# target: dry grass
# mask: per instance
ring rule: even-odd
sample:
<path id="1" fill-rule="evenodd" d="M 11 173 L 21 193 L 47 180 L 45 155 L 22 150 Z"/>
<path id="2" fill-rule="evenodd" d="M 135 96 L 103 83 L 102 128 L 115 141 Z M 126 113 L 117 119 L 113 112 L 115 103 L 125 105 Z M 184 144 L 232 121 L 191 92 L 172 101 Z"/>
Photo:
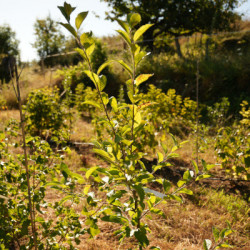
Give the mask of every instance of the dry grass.
<path id="1" fill-rule="evenodd" d="M 204 239 L 212 239 L 212 227 L 215 226 L 220 229 L 226 227 L 226 219 L 230 222 L 235 231 L 228 239 L 235 249 L 250 249 L 250 244 L 247 239 L 249 235 L 248 206 L 246 201 L 238 194 L 228 194 L 224 191 L 218 191 L 215 185 L 210 185 L 210 188 L 205 185 L 196 185 L 191 188 L 194 192 L 193 197 L 183 196 L 184 200 L 183 204 L 170 201 L 159 206 L 165 214 L 165 218 L 163 218 L 152 214 L 152 219 L 146 218 L 144 220 L 148 225 L 152 232 L 149 234 L 150 246 L 158 246 L 165 250 L 181 250 L 185 249 L 196 250 L 202 249 L 202 243 Z M 120 245 L 117 237 L 113 234 L 119 227 L 115 224 L 104 222 L 99 222 L 101 233 L 93 239 L 89 239 L 87 234 L 81 237 L 81 242 L 78 248 L 83 249 L 95 250 L 104 249 L 121 249 L 136 248 L 135 242 L 131 240 L 125 239 Z M 96 157 L 88 146 L 74 146 L 71 151 L 65 158 L 65 163 L 69 166 L 71 170 L 83 175 L 85 174 L 78 170 L 82 167 L 88 167 L 98 165 L 105 166 L 105 163 Z M 93 135 L 93 129 L 90 123 L 78 119 L 75 124 L 76 132 L 71 138 L 75 141 L 89 141 Z M 192 154 L 195 141 L 194 137 L 190 137 L 188 142 L 179 151 L 181 158 L 180 163 L 187 164 L 186 166 L 191 167 L 190 161 L 195 158 Z M 0 123 L 5 124 L 9 118 L 14 118 L 19 119 L 19 115 L 18 111 L 12 110 L 0 112 Z M 48 202 L 54 202 L 58 201 L 62 198 L 61 194 L 52 189 L 48 189 L 46 197 Z M 200 156 L 210 163 L 214 162 L 213 150 L 209 148 Z M 52 210 L 48 211 L 45 216 L 48 219 L 56 220 L 56 216 Z M 76 211 L 81 212 L 82 203 L 75 206 Z M 96 190 L 96 195 L 104 196 Z"/>
<path id="2" fill-rule="evenodd" d="M 37 65 L 32 67 L 25 67 L 22 72 L 20 78 L 20 89 L 22 102 L 25 103 L 26 99 L 27 99 L 28 95 L 32 90 L 42 88 L 46 86 L 54 86 L 57 81 L 56 77 L 55 79 L 56 74 L 55 73 L 56 69 L 46 69 L 43 73 Z M 17 98 L 16 98 L 14 90 L 12 85 L 12 82 L 5 84 L 1 87 L 1 94 L 6 101 L 7 105 L 9 109 L 18 108 Z"/>
<path id="3" fill-rule="evenodd" d="M 187 249 L 194 250 L 203 249 L 202 244 L 204 239 L 213 239 L 212 232 L 212 227 L 215 226 L 220 229 L 226 228 L 226 221 L 229 221 L 235 231 L 228 239 L 231 244 L 234 245 L 234 249 L 249 249 L 250 245 L 247 240 L 248 236 L 247 228 L 249 227 L 248 216 L 248 207 L 247 203 L 240 195 L 234 194 L 228 194 L 223 191 L 217 190 L 215 185 L 209 185 L 213 188 L 209 188 L 202 184 L 201 186 L 197 184 L 191 188 L 194 192 L 194 197 L 183 196 L 184 200 L 184 204 L 180 204 L 170 201 L 166 204 L 159 206 L 165 214 L 165 218 L 160 217 L 153 215 L 151 219 L 145 219 L 145 221 L 153 232 L 149 235 L 150 242 L 150 246 L 154 245 L 166 249 L 180 250 Z M 117 231 L 117 226 L 110 223 L 100 222 L 99 225 L 102 231 L 94 240 L 88 239 L 87 235 L 83 237 L 79 249 L 119 249 L 127 249 L 131 247 L 135 247 L 135 242 L 125 239 L 120 246 L 118 240 L 113 234 L 116 229 Z M 178 151 L 184 161 L 191 161 L 194 157 L 192 155 L 194 139 L 191 137 L 189 143 L 185 144 L 183 148 Z M 78 164 L 86 164 L 81 161 L 82 154 L 87 151 L 80 150 L 81 155 L 74 151 L 67 162 L 72 169 L 77 169 Z M 214 162 L 214 155 L 212 149 L 208 148 L 206 152 L 201 155 L 206 161 L 210 163 Z M 88 151 L 87 153 L 89 159 L 88 166 L 104 163 L 95 160 L 95 156 Z"/>
<path id="4" fill-rule="evenodd" d="M 249 210 L 247 203 L 239 193 L 234 194 L 228 193 L 224 185 L 219 189 L 219 183 L 213 184 L 204 182 L 200 185 L 196 185 L 191 188 L 194 193 L 193 197 L 183 196 L 184 203 L 180 204 L 170 201 L 166 204 L 160 206 L 165 215 L 165 218 L 153 215 L 151 219 L 145 217 L 145 221 L 153 232 L 149 235 L 150 245 L 160 246 L 164 250 L 197 250 L 202 249 L 202 243 L 204 239 L 212 239 L 212 227 L 215 226 L 221 229 L 226 227 L 226 220 L 232 223 L 232 228 L 236 231 L 229 238 L 229 242 L 234 245 L 234 249 L 250 250 L 249 233 L 249 220 L 248 216 Z M 79 249 L 95 250 L 104 249 L 126 249 L 136 247 L 134 241 L 125 239 L 120 245 L 117 237 L 113 236 L 114 231 L 118 229 L 117 225 L 104 222 L 100 222 L 101 233 L 93 239 L 88 239 L 88 235 L 82 236 Z M 78 170 L 82 167 L 89 167 L 97 165 L 105 166 L 105 163 L 92 153 L 92 148 L 88 146 L 80 146 L 74 145 L 70 153 L 65 157 L 65 163 L 69 166 L 71 170 L 83 174 Z M 48 85 L 48 81 L 52 86 L 56 81 L 48 70 L 44 76 L 39 74 L 33 69 L 24 69 L 21 80 L 21 91 L 24 100 L 32 89 L 40 88 Z M 91 124 L 77 117 L 74 126 L 74 132 L 71 137 L 71 141 L 84 142 L 90 142 L 94 135 L 94 130 Z M 176 167 L 192 168 L 191 161 L 195 159 L 195 136 L 193 135 L 188 138 L 189 142 L 184 145 L 178 152 L 180 156 L 180 160 L 174 162 Z M 19 112 L 16 110 L 7 110 L 5 111 L 0 111 L 0 130 L 4 128 L 9 119 L 12 118 L 19 120 Z M 3 87 L 3 93 L 9 107 L 15 107 L 15 96 L 10 84 Z M 204 159 L 209 163 L 215 163 L 216 160 L 213 149 L 208 144 L 208 148 L 204 147 L 204 151 L 199 153 L 199 157 Z M 48 189 L 46 197 L 48 202 L 53 202 L 58 201 L 62 198 L 61 194 L 52 189 Z M 48 211 L 47 218 L 55 220 L 56 216 L 52 211 Z M 82 204 L 75 207 L 80 214 Z M 14 153 L 22 153 L 19 147 Z M 169 138 L 167 146 L 171 147 L 171 141 Z M 214 171 L 218 172 L 218 168 Z"/>

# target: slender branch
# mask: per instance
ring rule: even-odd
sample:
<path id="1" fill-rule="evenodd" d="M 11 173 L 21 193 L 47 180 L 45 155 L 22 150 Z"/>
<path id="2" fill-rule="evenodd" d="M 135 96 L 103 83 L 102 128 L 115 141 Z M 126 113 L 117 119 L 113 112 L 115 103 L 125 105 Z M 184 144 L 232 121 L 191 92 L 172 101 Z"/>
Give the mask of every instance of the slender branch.
<path id="1" fill-rule="evenodd" d="M 24 164 L 25 168 L 27 181 L 28 193 L 28 202 L 30 213 L 30 217 L 31 221 L 32 233 L 34 242 L 34 246 L 36 250 L 37 248 L 36 227 L 35 224 L 35 216 L 32 205 L 31 193 L 30 178 L 28 165 L 27 148 L 25 139 L 26 135 L 25 131 L 24 120 L 22 112 L 21 99 L 20 88 L 19 79 L 20 75 L 18 75 L 17 66 L 15 63 L 15 69 L 16 83 L 17 97 L 20 115 L 21 125 L 22 132 L 23 146 L 24 156 L 25 160 Z"/>
<path id="2" fill-rule="evenodd" d="M 196 107 L 197 105 L 196 110 L 196 163 L 198 167 L 199 161 L 199 60 L 197 60 L 197 64 L 196 81 Z"/>
<path id="3" fill-rule="evenodd" d="M 136 74 L 135 61 L 134 54 L 132 50 L 132 48 L 129 50 L 131 50 L 131 54 L 133 69 L 133 74 L 131 79 L 132 81 L 132 95 L 134 98 L 135 90 L 135 72 Z M 134 141 L 134 120 L 135 116 L 134 114 L 135 108 L 134 99 L 132 105 L 133 105 L 132 112 L 132 120 L 131 131 L 132 141 L 133 143 L 131 145 L 131 155 L 132 153 L 132 148 Z M 131 39 L 133 44 L 134 44 L 134 43 L 133 39 Z M 132 37 L 132 34 L 131 35 Z"/>

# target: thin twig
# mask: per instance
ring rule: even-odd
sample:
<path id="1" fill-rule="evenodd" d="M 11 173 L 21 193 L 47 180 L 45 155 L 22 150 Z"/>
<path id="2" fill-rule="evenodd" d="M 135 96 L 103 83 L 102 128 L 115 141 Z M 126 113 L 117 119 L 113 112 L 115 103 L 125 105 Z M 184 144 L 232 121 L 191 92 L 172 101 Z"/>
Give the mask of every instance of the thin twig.
<path id="1" fill-rule="evenodd" d="M 24 120 L 22 110 L 21 98 L 20 89 L 19 79 L 20 75 L 18 75 L 17 66 L 15 63 L 15 70 L 16 82 L 17 98 L 19 107 L 21 127 L 22 131 L 23 147 L 25 161 L 24 164 L 26 173 L 28 190 L 28 202 L 30 213 L 31 224 L 35 250 L 37 249 L 36 227 L 35 224 L 35 214 L 32 207 L 31 190 L 30 181 L 30 177 L 29 172 L 28 165 L 27 148 L 25 139 L 26 135 L 25 131 Z"/>

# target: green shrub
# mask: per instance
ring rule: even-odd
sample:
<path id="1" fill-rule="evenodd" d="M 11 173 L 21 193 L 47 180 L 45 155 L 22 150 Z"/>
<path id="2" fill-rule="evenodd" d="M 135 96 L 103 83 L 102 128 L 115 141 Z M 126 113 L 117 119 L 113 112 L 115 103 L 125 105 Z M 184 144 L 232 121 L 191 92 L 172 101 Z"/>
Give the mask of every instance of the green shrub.
<path id="1" fill-rule="evenodd" d="M 132 237 L 136 240 L 137 246 L 141 249 L 145 248 L 150 244 L 147 234 L 151 231 L 143 219 L 148 213 L 153 213 L 164 216 L 163 212 L 155 206 L 167 200 L 183 201 L 178 194 L 183 193 L 191 195 L 193 193 L 187 187 L 192 181 L 210 177 L 210 175 L 203 174 L 199 175 L 198 166 L 194 164 L 195 171 L 186 170 L 183 176 L 183 179 L 178 182 L 178 186 L 175 191 L 171 191 L 171 183 L 167 180 L 159 178 L 157 180 L 152 174 L 168 165 L 168 159 L 178 156 L 175 152 L 180 146 L 173 136 L 174 145 L 169 151 L 166 146 L 162 143 L 162 152 L 157 152 L 158 160 L 156 165 L 152 166 L 152 172 L 148 171 L 147 167 L 143 164 L 142 159 L 145 154 L 141 146 L 145 132 L 147 120 L 142 110 L 143 108 L 140 103 L 141 99 L 139 92 L 140 85 L 146 81 L 153 75 L 149 74 L 136 74 L 138 66 L 147 53 L 136 43 L 146 30 L 153 25 L 147 24 L 135 30 L 135 26 L 140 23 L 141 18 L 139 14 L 130 14 L 127 18 L 127 22 L 117 20 L 123 29 L 117 31 L 127 44 L 131 55 L 126 63 L 122 60 L 117 60 L 108 61 L 101 65 L 96 73 L 92 70 L 91 55 L 93 51 L 94 42 L 89 33 L 83 33 L 79 37 L 77 33 L 88 12 L 82 12 L 78 14 L 75 21 L 76 25 L 76 30 L 69 22 L 71 12 L 75 9 L 65 2 L 64 6 L 59 7 L 67 22 L 62 24 L 75 38 L 81 48 L 76 49 L 88 65 L 88 70 L 83 71 L 89 78 L 96 89 L 100 103 L 93 104 L 106 116 L 100 118 L 97 122 L 102 127 L 104 123 L 107 128 L 107 135 L 94 142 L 95 147 L 94 152 L 107 162 L 107 167 L 95 166 L 85 170 L 85 175 L 87 179 L 94 180 L 100 192 L 104 192 L 106 198 L 101 203 L 98 197 L 98 192 L 94 188 L 89 186 L 84 189 L 88 204 L 96 206 L 96 211 L 90 211 L 84 207 L 82 214 L 89 216 L 87 222 L 90 226 L 89 234 L 93 237 L 100 232 L 97 223 L 97 219 L 107 222 L 118 223 L 119 229 L 114 233 L 119 236 L 120 241 Z M 107 78 L 100 73 L 112 62 L 118 63 L 128 73 L 129 78 L 126 82 L 129 103 L 119 103 L 115 97 L 108 98 L 107 94 L 103 92 L 107 83 Z M 161 186 L 161 193 L 154 190 L 150 189 L 150 183 L 158 182 Z M 211 166 L 204 164 L 204 171 L 206 173 Z M 107 106 L 111 105 L 111 112 Z M 158 249 L 152 246 L 153 249 Z"/>
<path id="2" fill-rule="evenodd" d="M 58 89 L 45 88 L 39 89 L 34 91 L 29 94 L 25 108 L 26 114 L 27 130 L 33 135 L 38 135 L 45 138 L 52 135 L 54 132 L 58 131 L 64 127 L 65 127 L 64 117 L 64 113 L 59 94 Z"/>
<path id="3" fill-rule="evenodd" d="M 179 95 L 177 95 L 175 89 L 169 89 L 166 94 L 162 90 L 157 88 L 153 85 L 149 85 L 149 89 L 147 93 L 141 94 L 141 99 L 140 104 L 146 117 L 148 121 L 153 124 L 155 130 L 159 131 L 164 130 L 178 136 L 182 136 L 186 135 L 193 130 L 196 118 L 196 102 L 187 98 L 183 98 Z"/>
<path id="4" fill-rule="evenodd" d="M 242 104 L 242 109 L 240 112 L 243 117 L 239 125 L 235 125 L 230 127 L 223 127 L 219 129 L 217 139 L 216 137 L 215 149 L 217 153 L 218 158 L 221 162 L 222 168 L 230 175 L 235 178 L 241 178 L 246 180 L 250 180 L 250 175 L 249 171 L 250 165 L 250 151 L 249 124 L 250 124 L 248 103 L 244 100 Z"/>

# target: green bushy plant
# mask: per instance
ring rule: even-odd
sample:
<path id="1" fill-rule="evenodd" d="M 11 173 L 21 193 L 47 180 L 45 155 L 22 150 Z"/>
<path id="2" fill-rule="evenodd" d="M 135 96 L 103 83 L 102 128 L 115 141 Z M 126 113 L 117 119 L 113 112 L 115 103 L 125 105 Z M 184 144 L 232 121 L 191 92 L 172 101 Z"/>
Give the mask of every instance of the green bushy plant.
<path id="1" fill-rule="evenodd" d="M 248 103 L 244 100 L 241 105 L 242 109 L 240 112 L 243 118 L 240 122 L 240 124 L 229 127 L 223 127 L 219 129 L 217 138 L 215 143 L 215 147 L 218 157 L 221 162 L 222 168 L 230 175 L 236 178 L 241 178 L 249 180 L 250 176 L 249 172 L 250 162 L 250 143 L 249 132 L 250 124 Z"/>
<path id="2" fill-rule="evenodd" d="M 216 128 L 217 129 L 221 127 L 226 125 L 226 122 L 228 118 L 228 113 L 230 106 L 230 102 L 227 100 L 229 99 L 225 97 L 221 99 L 221 101 L 216 103 L 212 106 L 207 106 L 207 123 Z"/>
<path id="3" fill-rule="evenodd" d="M 65 120 L 65 114 L 61 102 L 59 94 L 58 89 L 46 88 L 36 90 L 30 93 L 28 97 L 26 107 L 25 105 L 27 129 L 33 135 L 38 135 L 47 138 L 56 132 L 65 127 L 64 118 Z"/>
<path id="4" fill-rule="evenodd" d="M 27 159 L 29 170 L 29 182 L 24 166 L 25 158 L 25 154 L 12 155 L 13 147 L 21 146 L 18 139 L 19 129 L 18 123 L 13 120 L 9 124 L 4 131 L 0 131 L 0 221 L 1 225 L 0 230 L 0 239 L 1 249 L 51 249 L 72 249 L 72 242 L 79 242 L 79 236 L 85 232 L 79 221 L 79 217 L 70 206 L 64 206 L 64 200 L 54 203 L 49 203 L 45 197 L 48 187 L 60 183 L 59 191 L 63 191 L 64 194 L 71 193 L 75 185 L 75 180 L 79 180 L 80 176 L 72 175 L 68 179 L 69 170 L 62 160 L 64 156 L 57 152 L 53 151 L 47 142 L 38 137 L 33 137 L 29 136 L 25 139 L 28 151 L 27 154 Z M 50 215 L 54 214 L 54 219 L 46 216 L 46 210 L 50 209 Z M 34 240 L 34 235 L 30 233 L 30 229 L 34 226 L 36 238 Z M 29 195 L 31 199 L 31 206 L 29 206 Z M 64 174 L 62 178 L 59 173 Z M 30 184 L 30 194 L 28 186 Z"/>
<path id="5" fill-rule="evenodd" d="M 196 117 L 196 103 L 188 98 L 183 98 L 179 95 L 177 95 L 175 89 L 169 89 L 166 94 L 162 90 L 157 88 L 153 85 L 149 85 L 149 89 L 146 94 L 142 93 L 140 102 L 141 106 L 145 106 L 144 112 L 147 117 L 148 121 L 152 123 L 154 127 L 157 131 L 166 130 L 176 135 L 181 136 L 185 133 L 192 132 L 188 130 L 194 129 L 194 124 Z"/>
<path id="6" fill-rule="evenodd" d="M 135 30 L 141 19 L 140 15 L 135 13 L 128 15 L 126 22 L 117 19 L 122 29 L 117 31 L 127 44 L 130 52 L 130 57 L 127 64 L 122 60 L 115 61 L 115 60 L 108 61 L 101 65 L 95 74 L 91 60 L 91 58 L 95 45 L 94 41 L 90 33 L 84 33 L 79 36 L 77 32 L 80 28 L 82 23 L 87 16 L 87 12 L 82 12 L 78 14 L 75 20 L 75 29 L 70 23 L 70 15 L 75 8 L 65 2 L 64 5 L 59 7 L 67 22 L 61 24 L 75 37 L 80 48 L 76 49 L 88 65 L 88 70 L 83 70 L 92 82 L 97 91 L 99 100 L 101 104 L 96 104 L 100 111 L 104 113 L 106 117 L 100 117 L 98 124 L 107 124 L 107 136 L 99 138 L 102 139 L 94 142 L 95 147 L 94 152 L 102 158 L 108 163 L 107 167 L 96 166 L 92 167 L 86 171 L 85 175 L 87 179 L 94 179 L 99 191 L 104 192 L 106 199 L 101 203 L 99 213 L 94 212 L 95 217 L 90 219 L 90 224 L 95 223 L 90 233 L 93 237 L 99 232 L 95 222 L 97 217 L 103 221 L 120 224 L 119 229 L 115 232 L 119 237 L 121 241 L 131 237 L 135 238 L 139 249 L 143 249 L 150 244 L 147 235 L 150 230 L 143 218 L 149 213 L 154 213 L 164 216 L 161 210 L 155 207 L 161 203 L 170 200 L 182 201 L 180 193 L 192 194 L 191 190 L 187 189 L 187 185 L 194 180 L 206 178 L 210 176 L 204 173 L 198 176 L 199 169 L 195 164 L 195 171 L 187 170 L 184 174 L 183 179 L 178 182 L 178 187 L 173 191 L 171 187 L 171 183 L 167 180 L 154 177 L 153 173 L 169 164 L 168 159 L 178 156 L 175 152 L 180 146 L 173 136 L 174 144 L 172 149 L 168 150 L 164 143 L 162 145 L 162 152 L 157 152 L 158 160 L 156 165 L 152 166 L 152 172 L 148 171 L 142 160 L 145 154 L 138 145 L 141 139 L 140 132 L 145 129 L 143 107 L 138 103 L 142 100 L 139 91 L 140 85 L 153 75 L 149 74 L 137 75 L 137 68 L 140 63 L 147 53 L 141 49 L 137 42 L 146 30 L 153 26 L 149 24 L 144 25 Z M 107 94 L 103 92 L 107 82 L 107 78 L 100 73 L 110 64 L 114 62 L 120 64 L 128 74 L 129 78 L 126 82 L 129 103 L 118 103 L 115 97 L 108 98 Z M 89 203 L 96 203 L 97 194 L 88 191 L 96 189 L 90 187 L 83 192 L 90 195 L 87 199 Z M 161 193 L 154 190 L 150 189 L 150 183 L 158 182 L 161 186 Z M 208 168 L 206 164 L 203 171 L 207 172 Z M 83 214 L 88 214 L 89 210 L 85 209 Z M 111 107 L 111 113 L 108 108 L 109 104 Z M 156 247 L 150 247 L 154 249 L 159 249 Z"/>

